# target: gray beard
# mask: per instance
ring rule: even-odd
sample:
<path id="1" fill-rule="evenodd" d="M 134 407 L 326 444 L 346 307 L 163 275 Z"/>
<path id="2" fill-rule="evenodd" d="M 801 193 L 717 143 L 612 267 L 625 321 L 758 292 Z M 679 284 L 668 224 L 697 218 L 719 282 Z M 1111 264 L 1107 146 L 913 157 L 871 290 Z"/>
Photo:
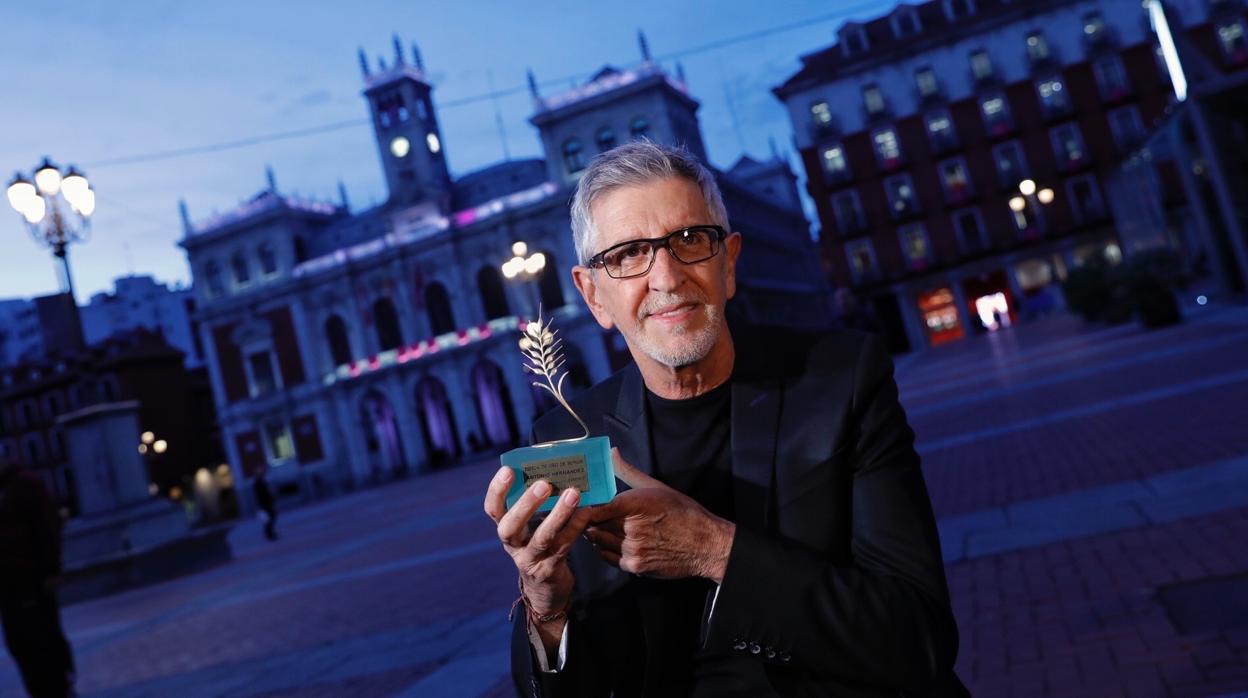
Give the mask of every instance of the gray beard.
<path id="1" fill-rule="evenodd" d="M 721 313 L 719 308 L 713 305 L 707 304 L 703 306 L 708 321 L 704 327 L 691 331 L 684 327 L 675 327 L 672 333 L 683 340 L 674 348 L 663 347 L 650 336 L 643 332 L 638 335 L 635 340 L 638 348 L 644 354 L 660 364 L 675 368 L 691 365 L 707 357 L 718 339 L 721 322 Z"/>

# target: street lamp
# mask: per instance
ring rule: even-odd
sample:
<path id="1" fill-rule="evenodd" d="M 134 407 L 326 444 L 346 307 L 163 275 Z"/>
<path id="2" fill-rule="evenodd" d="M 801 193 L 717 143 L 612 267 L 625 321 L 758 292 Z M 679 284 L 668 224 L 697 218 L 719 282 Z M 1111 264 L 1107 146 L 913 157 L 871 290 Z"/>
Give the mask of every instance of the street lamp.
<path id="1" fill-rule="evenodd" d="M 90 231 L 90 217 L 95 209 L 95 195 L 83 173 L 72 166 L 63 172 L 46 157 L 28 178 L 18 171 L 10 182 L 7 191 L 8 200 L 12 208 L 22 216 L 32 237 L 39 243 L 51 249 L 55 257 L 61 260 L 63 271 L 63 288 L 73 299 L 73 287 L 67 255 L 68 245 L 84 241 Z"/>
<path id="2" fill-rule="evenodd" d="M 516 241 L 511 248 L 513 256 L 501 265 L 501 270 L 505 278 L 509 280 L 517 279 L 523 282 L 530 282 L 532 290 L 533 317 L 539 313 L 540 291 L 534 282 L 538 279 L 546 264 L 546 257 L 541 251 L 528 255 L 528 245 L 522 241 Z"/>
<path id="3" fill-rule="evenodd" d="M 1046 187 L 1038 190 L 1035 180 L 1025 179 L 1020 182 L 1018 187 L 1020 195 L 1013 196 L 1008 203 L 1010 208 L 1014 213 L 1019 228 L 1023 230 L 1030 227 L 1030 223 L 1027 219 L 1026 210 L 1030 204 L 1039 218 L 1041 212 L 1041 206 L 1051 204 L 1055 196 L 1053 189 Z"/>

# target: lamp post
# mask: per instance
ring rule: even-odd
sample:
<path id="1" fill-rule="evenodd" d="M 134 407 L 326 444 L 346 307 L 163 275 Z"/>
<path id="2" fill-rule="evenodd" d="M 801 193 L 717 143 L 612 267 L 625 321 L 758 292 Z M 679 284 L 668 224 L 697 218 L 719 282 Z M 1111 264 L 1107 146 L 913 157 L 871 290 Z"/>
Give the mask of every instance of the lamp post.
<path id="1" fill-rule="evenodd" d="M 511 248 L 513 256 L 501 265 L 501 270 L 504 276 L 508 280 L 518 279 L 531 289 L 532 316 L 536 317 L 540 310 L 540 291 L 537 282 L 546 264 L 545 255 L 541 252 L 528 253 L 528 245 L 522 241 L 516 241 Z"/>
<path id="2" fill-rule="evenodd" d="M 83 173 L 72 166 L 63 172 L 46 157 L 34 170 L 29 179 L 18 171 L 7 187 L 8 202 L 22 216 L 32 237 L 39 243 L 50 249 L 61 262 L 63 275 L 62 288 L 72 299 L 74 293 L 67 252 L 69 244 L 86 241 L 90 228 L 90 217 L 95 209 L 95 195 Z"/>
<path id="3" fill-rule="evenodd" d="M 1043 224 L 1042 206 L 1046 206 L 1054 201 L 1055 195 L 1053 190 L 1047 187 L 1038 189 L 1035 180 L 1025 179 L 1019 183 L 1019 194 L 1009 199 L 1009 207 L 1014 213 L 1017 221 L 1026 222 L 1026 212 L 1029 205 L 1033 208 L 1038 220 Z M 1019 229 L 1026 229 L 1021 224 Z"/>

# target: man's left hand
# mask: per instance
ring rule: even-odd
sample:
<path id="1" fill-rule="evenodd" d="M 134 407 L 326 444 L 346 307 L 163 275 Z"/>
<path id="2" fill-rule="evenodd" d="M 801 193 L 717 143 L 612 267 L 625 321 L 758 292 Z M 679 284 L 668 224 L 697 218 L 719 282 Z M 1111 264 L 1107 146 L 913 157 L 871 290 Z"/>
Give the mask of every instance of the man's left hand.
<path id="1" fill-rule="evenodd" d="M 604 560 L 626 572 L 663 579 L 703 577 L 721 584 L 735 533 L 735 524 L 712 514 L 691 498 L 636 469 L 620 456 L 617 449 L 611 449 L 616 476 L 633 489 L 618 494 L 611 502 L 592 509 L 590 524 L 585 535 L 595 546 Z"/>

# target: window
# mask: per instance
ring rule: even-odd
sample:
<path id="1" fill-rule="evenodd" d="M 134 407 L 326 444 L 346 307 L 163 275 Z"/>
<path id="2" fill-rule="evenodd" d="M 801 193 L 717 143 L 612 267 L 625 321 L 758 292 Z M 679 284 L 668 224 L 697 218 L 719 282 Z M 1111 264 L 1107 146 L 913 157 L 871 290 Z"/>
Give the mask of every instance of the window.
<path id="1" fill-rule="evenodd" d="M 1117 56 L 1107 56 L 1094 61 L 1092 65 L 1094 75 L 1101 95 L 1104 100 L 1109 101 L 1120 99 L 1129 93 L 1129 85 L 1121 62 Z"/>
<path id="2" fill-rule="evenodd" d="M 630 134 L 631 138 L 636 139 L 649 136 L 650 126 L 648 119 L 644 116 L 635 116 L 630 123 Z"/>
<path id="3" fill-rule="evenodd" d="M 986 51 L 982 50 L 978 50 L 970 53 L 970 64 L 972 75 L 977 81 L 989 79 L 993 76 L 994 72 L 993 64 Z"/>
<path id="4" fill-rule="evenodd" d="M 891 18 L 893 34 L 897 38 L 904 38 L 918 34 L 921 30 L 921 26 L 916 12 L 911 7 L 901 7 Z"/>
<path id="5" fill-rule="evenodd" d="M 1067 182 L 1067 191 L 1071 204 L 1071 208 L 1077 223 L 1085 223 L 1101 219 L 1105 216 L 1105 210 L 1095 177 L 1091 175 L 1085 175 L 1073 178 Z"/>
<path id="6" fill-rule="evenodd" d="M 833 197 L 833 211 L 836 218 L 838 227 L 842 235 L 847 237 L 859 234 L 866 231 L 865 219 L 862 214 L 860 205 L 856 191 L 851 190 L 839 193 Z"/>
<path id="7" fill-rule="evenodd" d="M 973 0 L 944 0 L 944 10 L 947 17 L 950 21 L 955 21 L 973 14 L 975 10 Z"/>
<path id="8" fill-rule="evenodd" d="M 257 251 L 261 269 L 263 274 L 267 276 L 276 274 L 277 270 L 277 263 L 275 253 L 272 245 L 266 242 L 259 246 Z"/>
<path id="9" fill-rule="evenodd" d="M 900 227 L 899 236 L 904 257 L 906 261 L 908 268 L 918 270 L 927 266 L 931 261 L 931 251 L 925 226 L 921 222 Z"/>
<path id="10" fill-rule="evenodd" d="M 572 138 L 565 141 L 562 147 L 565 168 L 570 175 L 582 171 L 586 166 L 586 158 L 580 140 L 576 138 Z"/>
<path id="11" fill-rule="evenodd" d="M 877 85 L 872 84 L 864 87 L 862 93 L 864 107 L 869 115 L 876 115 L 882 113 L 886 107 L 882 93 Z"/>
<path id="12" fill-rule="evenodd" d="M 262 396 L 273 392 L 277 387 L 276 377 L 273 368 L 270 352 L 266 350 L 249 354 L 248 359 L 248 365 L 252 379 L 251 392 L 252 397 Z"/>
<path id="13" fill-rule="evenodd" d="M 296 263 L 301 263 L 308 260 L 309 256 L 306 248 L 306 244 L 304 240 L 301 236 L 294 236 L 293 241 L 293 247 Z"/>
<path id="14" fill-rule="evenodd" d="M 1010 213 L 1017 232 L 1019 233 L 1020 237 L 1027 238 L 1036 236 L 1042 232 L 1042 226 L 1038 213 L 1033 205 L 1029 204 L 1020 210 L 1016 210 L 1010 209 Z"/>
<path id="15" fill-rule="evenodd" d="M 326 338 L 332 361 L 334 367 L 352 363 L 352 355 L 345 322 L 337 315 L 333 315 L 326 321 L 325 330 Z"/>
<path id="16" fill-rule="evenodd" d="M 864 52 L 867 48 L 867 39 L 864 32 L 860 26 L 846 26 L 842 29 L 840 37 L 842 45 L 842 51 L 844 55 L 849 56 Z"/>
<path id="17" fill-rule="evenodd" d="M 924 67 L 917 70 L 914 77 L 917 91 L 921 97 L 931 97 L 939 93 L 939 85 L 935 74 L 932 68 L 928 67 Z"/>
<path id="18" fill-rule="evenodd" d="M 1115 143 L 1120 151 L 1125 152 L 1131 150 L 1142 142 L 1144 134 L 1142 122 L 1137 108 L 1132 105 L 1113 110 L 1108 113 L 1108 120 Z"/>
<path id="19" fill-rule="evenodd" d="M 294 457 L 293 441 L 287 424 L 279 419 L 266 421 L 264 429 L 269 458 L 272 461 L 284 461 Z"/>
<path id="20" fill-rule="evenodd" d="M 880 165 L 887 169 L 895 166 L 900 163 L 902 156 L 898 139 L 895 132 L 891 127 L 876 131 L 872 136 L 875 152 Z"/>
<path id="21" fill-rule="evenodd" d="M 602 127 L 597 132 L 595 138 L 599 152 L 605 152 L 616 146 L 616 137 L 613 129 L 609 127 Z"/>
<path id="22" fill-rule="evenodd" d="M 953 214 L 953 221 L 956 235 L 962 250 L 965 254 L 974 254 L 986 250 L 988 246 L 984 235 L 984 231 L 978 210 L 974 208 L 959 210 Z"/>
<path id="23" fill-rule="evenodd" d="M 969 199 L 973 192 L 966 164 L 962 159 L 944 160 L 939 166 L 940 179 L 944 190 L 946 201 L 950 203 L 960 203 Z"/>
<path id="24" fill-rule="evenodd" d="M 810 111 L 811 113 L 812 123 L 817 130 L 824 130 L 833 127 L 833 116 L 827 101 L 820 101 L 811 105 Z"/>
<path id="25" fill-rule="evenodd" d="M 1077 125 L 1073 123 L 1065 123 L 1051 130 L 1051 138 L 1059 167 L 1065 169 L 1074 169 L 1084 164 L 1089 160 L 1081 133 Z"/>
<path id="26" fill-rule="evenodd" d="M 498 266 L 489 265 L 479 268 L 477 275 L 477 286 L 480 291 L 483 310 L 486 320 L 490 320 L 508 316 L 510 312 L 506 292 Z"/>
<path id="27" fill-rule="evenodd" d="M 895 218 L 904 218 L 918 213 L 919 205 L 912 181 L 908 174 L 902 174 L 887 179 L 884 184 L 887 197 L 889 202 L 891 215 Z"/>
<path id="28" fill-rule="evenodd" d="M 860 239 L 847 242 L 845 248 L 852 276 L 855 282 L 859 282 L 871 280 L 878 276 L 878 271 L 873 249 L 869 239 Z"/>
<path id="29" fill-rule="evenodd" d="M 949 115 L 947 111 L 942 110 L 925 115 L 925 124 L 932 149 L 936 152 L 941 152 L 958 147 L 958 140 Z"/>
<path id="30" fill-rule="evenodd" d="M 849 177 L 849 171 L 843 148 L 839 143 L 835 145 L 826 146 L 822 149 L 821 158 L 822 166 L 825 173 L 830 181 L 839 181 Z"/>
<path id="31" fill-rule="evenodd" d="M 1047 41 L 1041 32 L 1034 32 L 1027 35 L 1025 42 L 1028 55 L 1032 62 L 1043 62 L 1050 58 L 1050 50 Z"/>
<path id="32" fill-rule="evenodd" d="M 208 294 L 209 297 L 216 297 L 224 294 L 224 286 L 220 264 L 215 260 L 209 260 L 204 267 L 204 271 Z"/>
<path id="33" fill-rule="evenodd" d="M 1096 44 L 1102 41 L 1106 35 L 1106 27 L 1103 15 L 1099 12 L 1092 12 L 1084 15 L 1083 20 L 1083 30 L 1085 40 L 1090 44 Z"/>
<path id="34" fill-rule="evenodd" d="M 1010 141 L 998 145 L 993 149 L 994 160 L 1000 183 L 1004 188 L 1012 190 L 1017 188 L 1018 183 L 1029 177 L 1030 171 L 1020 144 L 1016 141 Z"/>
<path id="35" fill-rule="evenodd" d="M 1014 126 L 1011 113 L 1003 95 L 998 94 L 984 98 L 981 102 L 981 111 L 986 128 L 992 136 L 997 136 L 1013 130 Z"/>
<path id="36" fill-rule="evenodd" d="M 1070 109 L 1070 103 L 1062 80 L 1058 77 L 1053 77 L 1037 82 L 1036 87 L 1041 105 L 1046 117 L 1052 118 L 1066 114 Z"/>
<path id="37" fill-rule="evenodd" d="M 238 286 L 244 286 L 248 284 L 250 280 L 250 274 L 249 267 L 245 258 L 240 252 L 234 254 L 231 260 L 231 266 L 235 284 Z"/>
<path id="38" fill-rule="evenodd" d="M 432 335 L 437 336 L 455 331 L 455 325 L 452 308 L 446 287 L 437 281 L 427 286 L 425 292 L 425 302 Z"/>
<path id="39" fill-rule="evenodd" d="M 403 344 L 402 334 L 398 315 L 392 302 L 386 298 L 380 298 L 372 306 L 373 319 L 377 335 L 378 345 L 382 351 L 396 349 Z"/>
<path id="40" fill-rule="evenodd" d="M 1248 42 L 1245 38 L 1244 23 L 1238 19 L 1231 22 L 1221 24 L 1216 28 L 1219 42 L 1225 61 L 1230 64 L 1236 65 L 1248 62 Z"/>

